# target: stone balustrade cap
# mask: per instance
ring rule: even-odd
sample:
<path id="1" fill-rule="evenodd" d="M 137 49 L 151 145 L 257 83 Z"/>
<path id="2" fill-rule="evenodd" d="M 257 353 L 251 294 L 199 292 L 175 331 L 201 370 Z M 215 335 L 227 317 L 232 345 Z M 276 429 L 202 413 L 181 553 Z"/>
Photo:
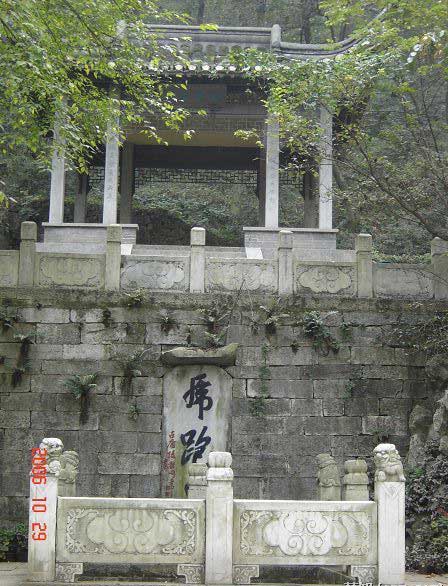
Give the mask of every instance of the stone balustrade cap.
<path id="1" fill-rule="evenodd" d="M 358 234 L 355 239 L 355 248 L 357 252 L 371 252 L 373 248 L 373 240 L 371 234 Z"/>
<path id="2" fill-rule="evenodd" d="M 347 473 L 363 473 L 367 472 L 368 466 L 367 468 L 367 463 L 365 460 L 359 459 L 356 459 L 352 460 L 347 460 L 344 464 L 344 468 Z"/>
<path id="3" fill-rule="evenodd" d="M 206 231 L 204 228 L 200 227 L 192 227 L 191 232 L 190 241 L 191 245 L 201 246 L 205 246 L 206 235 Z"/>
<path id="4" fill-rule="evenodd" d="M 22 222 L 21 227 L 21 239 L 24 240 L 37 240 L 37 225 L 35 222 L 27 221 L 26 222 Z"/>
<path id="5" fill-rule="evenodd" d="M 209 455 L 208 462 L 209 468 L 231 468 L 232 462 L 232 457 L 231 453 L 227 452 L 211 452 Z"/>

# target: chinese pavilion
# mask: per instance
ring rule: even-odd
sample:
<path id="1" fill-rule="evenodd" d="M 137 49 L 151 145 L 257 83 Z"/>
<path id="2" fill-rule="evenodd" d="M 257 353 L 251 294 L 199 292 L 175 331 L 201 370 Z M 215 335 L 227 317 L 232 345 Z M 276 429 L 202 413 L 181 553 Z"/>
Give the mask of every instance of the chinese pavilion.
<path id="1" fill-rule="evenodd" d="M 333 46 L 290 43 L 282 41 L 280 26 L 275 25 L 271 28 L 241 28 L 225 27 L 205 31 L 197 26 L 157 26 L 157 31 L 165 42 L 178 44 L 191 58 L 188 65 L 178 64 L 167 65 L 167 71 L 183 74 L 188 81 L 187 91 L 181 96 L 192 115 L 184 127 L 195 131 L 192 139 L 186 142 L 182 134 L 168 130 L 161 121 L 153 121 L 159 135 L 169 146 L 153 143 L 137 128 L 125 128 L 125 141 L 121 146 L 116 135 L 109 136 L 102 153 L 98 155 L 89 175 L 79 175 L 79 187 L 74 206 L 74 223 L 64 223 L 65 164 L 63 152 L 55 150 L 52 165 L 49 222 L 44 224 L 44 246 L 55 249 L 56 244 L 104 241 L 105 226 L 119 222 L 123 227 L 124 240 L 131 245 L 135 243 L 138 226 L 132 223 L 132 202 L 135 189 L 148 182 L 210 183 L 214 181 L 252 185 L 256 191 L 259 203 L 259 226 L 244 228 L 246 248 L 260 248 L 265 256 L 275 248 L 279 229 L 279 187 L 281 180 L 293 182 L 304 199 L 304 226 L 292 228 L 295 247 L 335 248 L 336 231 L 332 227 L 332 162 L 333 124 L 332 115 L 323 107 L 319 114 L 323 132 L 318 167 L 318 189 L 314 182 L 314 173 L 307 171 L 301 179 L 279 172 L 285 155 L 282 151 L 277 120 L 268 117 L 257 89 L 225 58 L 230 50 L 251 48 L 275 52 L 285 59 L 318 59 L 332 57 L 350 48 L 355 42 L 348 40 Z M 89 190 L 94 183 L 103 185 L 103 224 L 86 224 L 86 204 Z M 235 131 L 257 129 L 263 138 L 264 148 L 258 148 L 255 138 L 252 142 L 235 137 Z M 193 116 L 197 110 L 206 110 L 207 116 Z"/>

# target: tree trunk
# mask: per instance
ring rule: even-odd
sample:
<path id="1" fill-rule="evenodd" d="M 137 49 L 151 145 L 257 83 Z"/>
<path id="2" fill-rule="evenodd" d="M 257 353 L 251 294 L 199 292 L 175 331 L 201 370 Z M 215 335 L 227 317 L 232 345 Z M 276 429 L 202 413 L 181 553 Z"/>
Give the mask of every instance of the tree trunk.
<path id="1" fill-rule="evenodd" d="M 199 0 L 199 3 L 197 15 L 197 23 L 201 25 L 204 21 L 205 12 L 206 4 L 206 0 Z"/>
<path id="2" fill-rule="evenodd" d="M 269 0 L 260 0 L 258 1 L 257 10 L 257 26 L 261 27 L 265 26 L 266 22 L 267 2 Z"/>

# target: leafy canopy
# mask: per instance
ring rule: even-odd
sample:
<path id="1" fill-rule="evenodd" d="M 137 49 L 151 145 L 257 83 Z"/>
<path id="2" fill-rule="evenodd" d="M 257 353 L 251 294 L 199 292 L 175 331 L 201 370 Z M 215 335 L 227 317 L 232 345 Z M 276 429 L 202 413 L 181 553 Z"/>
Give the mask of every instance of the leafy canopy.
<path id="1" fill-rule="evenodd" d="M 29 148 L 47 165 L 51 155 L 50 137 L 57 117 L 60 124 L 61 140 L 64 144 L 69 162 L 81 169 L 86 167 L 88 157 L 104 140 L 108 126 L 120 114 L 122 125 L 144 125 L 148 134 L 157 136 L 151 121 L 156 114 L 169 126 L 178 127 L 187 114 L 177 102 L 174 93 L 158 71 L 161 65 L 172 57 L 175 50 L 172 44 L 157 42 L 157 36 L 147 23 L 167 22 L 179 19 L 174 13 L 161 9 L 157 0 L 19 0 L 3 0 L 0 4 L 0 148 L 4 154 L 18 146 Z M 113 85 L 119 92 L 111 96 L 109 89 Z"/>
<path id="2" fill-rule="evenodd" d="M 383 61 L 383 72 L 361 127 L 351 126 L 345 128 L 346 134 L 351 140 L 350 146 L 339 157 L 339 165 L 345 176 L 353 177 L 343 199 L 362 215 L 364 211 L 380 220 L 383 216 L 420 225 L 433 236 L 448 239 L 448 172 L 448 3 L 440 0 L 397 0 L 392 3 L 382 0 L 367 3 L 359 0 L 325 0 L 321 3 L 333 25 L 349 20 L 354 24 L 356 37 L 362 39 L 355 51 L 361 57 L 366 57 L 374 51 Z M 372 11 L 380 16 L 371 22 Z"/>

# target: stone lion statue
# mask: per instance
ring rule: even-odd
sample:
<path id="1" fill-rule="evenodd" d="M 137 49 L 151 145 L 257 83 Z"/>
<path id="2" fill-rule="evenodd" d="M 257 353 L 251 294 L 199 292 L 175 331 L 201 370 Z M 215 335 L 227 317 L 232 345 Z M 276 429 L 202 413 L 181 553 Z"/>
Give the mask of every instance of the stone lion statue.
<path id="1" fill-rule="evenodd" d="M 340 500 L 341 483 L 339 470 L 334 458 L 329 454 L 320 454 L 316 457 L 318 468 L 318 488 L 320 500 Z"/>
<path id="2" fill-rule="evenodd" d="M 59 476 L 61 469 L 61 465 L 60 461 L 63 450 L 63 444 L 61 440 L 57 438 L 44 438 L 40 445 L 40 449 L 46 449 L 47 453 L 47 458 L 46 469 L 48 474 L 54 474 L 55 476 Z"/>
<path id="3" fill-rule="evenodd" d="M 404 482 L 405 478 L 403 471 L 403 467 L 399 453 L 394 444 L 379 444 L 374 450 L 374 461 L 376 469 L 375 476 L 375 481 Z"/>
<path id="4" fill-rule="evenodd" d="M 340 485 L 340 477 L 338 468 L 334 458 L 329 454 L 319 454 L 316 458 L 318 466 L 318 481 L 320 485 L 325 486 L 336 486 Z"/>
<path id="5" fill-rule="evenodd" d="M 79 464 L 79 457 L 76 451 L 65 451 L 61 456 L 60 460 L 61 468 L 59 476 L 59 479 L 64 481 L 67 483 L 75 483 L 78 474 Z"/>

